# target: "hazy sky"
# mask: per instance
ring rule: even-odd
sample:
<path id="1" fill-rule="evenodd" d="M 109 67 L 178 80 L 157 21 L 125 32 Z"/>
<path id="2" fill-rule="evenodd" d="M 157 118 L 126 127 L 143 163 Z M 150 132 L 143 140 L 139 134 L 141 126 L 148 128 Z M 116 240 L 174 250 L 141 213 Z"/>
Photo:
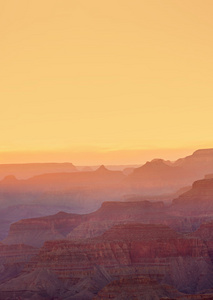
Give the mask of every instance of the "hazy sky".
<path id="1" fill-rule="evenodd" d="M 213 17 L 213 0 L 109 0 L 105 1 L 95 0 L 0 0 L 0 158 L 0 162 L 53 161 L 71 161 L 75 163 L 99 163 L 102 159 L 108 163 L 137 163 L 138 159 L 147 159 L 147 150 L 153 150 L 149 153 L 170 158 L 186 154 L 198 148 L 213 147 Z"/>

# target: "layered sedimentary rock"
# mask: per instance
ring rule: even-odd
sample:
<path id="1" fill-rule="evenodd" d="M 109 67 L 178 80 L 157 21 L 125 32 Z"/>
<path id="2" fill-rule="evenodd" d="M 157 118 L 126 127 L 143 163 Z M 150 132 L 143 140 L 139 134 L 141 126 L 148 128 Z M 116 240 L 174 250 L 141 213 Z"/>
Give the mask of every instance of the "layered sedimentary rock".
<path id="1" fill-rule="evenodd" d="M 182 292 L 193 293 L 206 289 L 211 288 L 213 284 L 213 271 L 211 261 L 206 244 L 198 237 L 182 236 L 165 225 L 130 223 L 126 224 L 119 224 L 114 226 L 102 235 L 97 238 L 72 241 L 65 240 L 51 241 L 46 242 L 37 255 L 32 258 L 19 276 L 0 285 L 0 295 L 9 297 L 12 293 L 17 296 L 22 296 L 23 290 L 31 295 L 28 299 L 33 295 L 37 295 L 40 297 L 42 293 L 47 297 L 54 294 L 57 297 L 61 295 L 59 299 L 91 299 L 105 286 L 115 280 L 119 281 L 121 277 L 131 276 L 135 277 L 147 276 L 158 281 L 161 284 L 169 284 Z M 47 287 L 41 285 L 43 276 L 47 276 Z M 156 290 L 164 296 L 163 292 L 165 289 L 161 287 Z M 175 290 L 171 287 L 171 292 Z"/>
<path id="2" fill-rule="evenodd" d="M 122 300 L 127 299 L 150 300 L 169 299 L 178 299 L 176 298 L 184 295 L 179 292 L 174 288 L 168 285 L 160 285 L 157 281 L 152 279 L 148 277 L 138 276 L 126 276 L 114 281 L 110 283 L 102 289 L 94 299 L 95 300 L 102 300 L 113 299 Z"/>
<path id="3" fill-rule="evenodd" d="M 74 239 L 81 239 L 94 237 L 100 235 L 115 224 L 130 222 L 138 222 L 146 224 L 162 224 L 167 225 L 179 232 L 190 232 L 195 230 L 199 227 L 201 223 L 213 218 L 211 214 L 203 214 L 201 210 L 194 216 L 191 212 L 186 210 L 184 204 L 177 205 L 175 201 L 171 207 L 165 206 L 163 202 L 135 201 L 137 202 L 104 202 L 100 208 L 93 213 L 82 215 L 66 213 L 62 212 L 52 216 L 29 219 L 19 221 L 11 225 L 8 237 L 2 241 L 7 244 L 25 243 L 34 246 L 41 246 L 46 240 L 65 239 L 63 238 Z M 190 199 L 194 186 L 188 193 L 190 196 L 186 199 Z M 185 197 L 186 193 L 180 197 Z"/>
<path id="4" fill-rule="evenodd" d="M 208 292 L 207 294 L 196 294 L 188 295 L 178 292 L 174 287 L 164 284 L 160 284 L 155 280 L 148 277 L 136 276 L 126 276 L 112 282 L 107 285 L 100 291 L 99 291 L 97 296 L 92 300 L 105 300 L 109 299 L 120 300 L 136 300 L 134 299 L 141 300 L 201 300 L 213 300 L 213 293 Z"/>
<path id="5" fill-rule="evenodd" d="M 0 244 L 0 282 L 2 282 L 11 278 L 12 278 L 21 272 L 25 265 L 32 257 L 38 253 L 38 249 L 35 248 L 30 246 L 21 244 L 15 245 L 5 245 L 1 243 Z"/>
<path id="6" fill-rule="evenodd" d="M 132 221 L 137 221 L 147 223 L 161 223 L 161 221 L 165 219 L 164 206 L 163 202 L 152 203 L 147 201 L 140 202 L 109 202 L 103 203 L 100 209 L 93 213 L 83 215 L 64 213 L 62 212 L 55 215 L 44 217 L 21 220 L 11 225 L 8 237 L 2 241 L 7 244 L 22 243 L 28 244 L 34 246 L 41 246 L 44 241 L 54 239 L 52 240 L 59 239 L 70 238 L 79 239 L 101 235 L 105 231 L 115 224 Z"/>
<path id="7" fill-rule="evenodd" d="M 59 291 L 65 288 L 63 284 L 54 273 L 48 270 L 41 268 L 42 269 L 37 269 L 28 274 L 22 273 L 18 276 L 0 285 L 0 299 L 9 299 L 7 300 L 16 299 L 28 299 L 43 300 L 58 299 L 62 299 L 56 296 L 59 295 Z"/>
<path id="8" fill-rule="evenodd" d="M 50 241 L 45 243 L 38 255 L 32 260 L 27 269 L 27 272 L 40 268 L 44 268 L 49 269 L 56 274 L 63 281 L 69 281 L 71 285 L 77 284 L 86 277 L 90 277 L 94 275 L 94 268 L 97 264 L 103 266 L 108 274 L 114 278 L 119 277 L 123 274 L 129 275 L 131 274 L 150 275 L 161 282 L 170 284 L 182 291 L 189 292 L 193 292 L 210 287 L 213 283 L 212 265 L 205 245 L 200 239 L 181 236 L 166 226 L 162 225 L 125 224 L 127 225 L 117 225 L 112 228 L 101 236 L 93 239 L 81 241 Z"/>
<path id="9" fill-rule="evenodd" d="M 213 263 L 213 221 L 210 222 L 206 223 L 205 223 L 200 226 L 200 228 L 191 234 L 190 235 L 190 236 L 195 237 L 197 237 L 204 241 L 207 247 L 209 255 Z"/>
<path id="10" fill-rule="evenodd" d="M 4 241 L 5 244 L 13 244 L 22 243 L 34 246 L 40 247 L 46 240 L 57 239 L 61 239 L 65 238 L 68 233 L 78 225 L 81 223 L 81 215 L 64 213 L 65 212 L 60 212 L 56 214 L 56 215 L 38 218 L 27 219 L 21 220 L 11 225 L 8 237 Z"/>

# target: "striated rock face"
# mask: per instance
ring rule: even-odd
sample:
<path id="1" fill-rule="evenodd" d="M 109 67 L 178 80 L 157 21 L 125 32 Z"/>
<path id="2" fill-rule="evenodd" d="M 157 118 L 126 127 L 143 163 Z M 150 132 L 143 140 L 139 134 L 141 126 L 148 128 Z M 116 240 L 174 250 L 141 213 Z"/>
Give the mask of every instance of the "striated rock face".
<path id="1" fill-rule="evenodd" d="M 202 224 L 199 229 L 192 233 L 191 236 L 195 237 L 199 237 L 201 239 L 205 241 L 210 241 L 212 240 L 213 242 L 213 221 L 206 223 L 204 223 Z"/>
<path id="2" fill-rule="evenodd" d="M 16 277 L 7 282 L 0 285 L 0 299 L 47 299 L 45 300 L 52 299 L 57 299 L 55 296 L 59 293 L 60 289 L 64 288 L 63 284 L 54 273 L 49 270 L 44 269 L 40 268 L 42 269 L 37 269 L 28 274 L 22 274 L 18 277 Z M 12 295 L 14 296 L 17 298 L 11 298 Z"/>
<path id="3" fill-rule="evenodd" d="M 139 274 L 140 275 L 149 275 L 161 282 L 169 284 L 174 286 L 181 291 L 189 293 L 212 287 L 213 281 L 212 265 L 205 245 L 200 239 L 185 237 L 178 234 L 164 225 L 123 224 L 115 226 L 101 236 L 90 240 L 78 241 L 49 241 L 44 244 L 39 253 L 30 263 L 25 270 L 27 272 L 41 268 L 49 269 L 58 276 L 59 279 L 72 285 L 78 284 L 87 277 L 94 277 L 94 268 L 96 265 L 103 266 L 109 276 L 115 279 L 123 275 Z"/>
<path id="4" fill-rule="evenodd" d="M 2 282 L 11 278 L 12 278 L 21 272 L 25 265 L 32 257 L 38 253 L 38 249 L 37 249 L 33 247 L 21 244 L 15 245 L 4 245 L 0 242 L 0 282 Z"/>
<path id="5" fill-rule="evenodd" d="M 0 244 L 0 262 L 7 263 L 7 264 L 15 262 L 19 262 L 28 261 L 29 259 L 30 258 L 38 252 L 39 251 L 35 248 L 27 245 L 22 244 L 10 245 L 5 245 L 1 243 Z"/>
<path id="6" fill-rule="evenodd" d="M 208 253 L 213 263 L 213 221 L 210 221 L 212 222 L 205 223 L 201 225 L 199 229 L 194 232 L 190 234 L 190 236 L 200 238 L 202 240 L 203 240 L 207 247 L 208 251 Z"/>
<path id="7" fill-rule="evenodd" d="M 105 202 L 96 212 L 88 214 L 82 215 L 63 213 L 62 212 L 52 216 L 21 220 L 11 225 L 8 237 L 2 241 L 6 244 L 11 244 L 22 243 L 39 247 L 47 240 L 55 240 L 67 238 L 70 239 L 78 239 L 91 238 L 102 234 L 113 225 L 126 223 L 137 222 L 145 224 L 162 224 L 167 225 L 180 232 L 190 232 L 196 230 L 202 222 L 206 221 L 212 216 L 204 214 L 194 216 L 181 205 L 177 208 L 176 204 L 171 207 L 165 207 L 164 202 L 135 201 L 137 202 Z"/>
<path id="8" fill-rule="evenodd" d="M 119 222 L 103 220 L 104 221 L 87 221 L 82 223 L 76 227 L 67 235 L 67 239 L 72 240 L 85 239 L 102 235 L 105 231 L 106 231 L 116 223 L 120 223 Z"/>
<path id="9" fill-rule="evenodd" d="M 81 215 L 65 213 L 62 212 L 52 216 L 29 219 L 19 221 L 11 225 L 8 237 L 2 241 L 7 244 L 23 243 L 38 247 L 42 245 L 44 241 L 54 239 L 64 239 L 65 237 L 78 239 L 100 235 L 109 228 L 116 223 L 129 221 L 142 220 L 143 217 L 145 222 L 149 222 L 154 220 L 159 223 L 162 219 L 162 215 L 164 208 L 163 202 L 152 203 L 147 201 L 143 201 L 141 202 L 133 202 L 129 203 L 125 202 L 107 202 L 102 205 L 100 209 L 93 213 L 85 215 Z"/>
<path id="10" fill-rule="evenodd" d="M 27 219 L 19 221 L 11 225 L 8 237 L 2 241 L 6 244 L 10 244 L 23 243 L 34 246 L 39 247 L 47 240 L 56 239 L 61 239 L 65 238 L 68 233 L 74 228 L 81 223 L 81 215 L 71 214 L 60 212 L 57 214 L 52 216 L 43 217 L 39 218 Z"/>
<path id="11" fill-rule="evenodd" d="M 146 224 L 135 223 L 131 224 L 122 224 L 116 225 L 114 226 L 102 235 L 101 238 L 105 240 L 115 240 L 132 241 L 141 240 L 139 241 L 146 240 L 153 240 L 157 239 L 161 240 L 166 239 L 174 239 L 179 238 L 182 236 L 181 235 L 177 233 L 167 226 L 159 224 Z"/>
<path id="12" fill-rule="evenodd" d="M 92 299 L 97 293 L 100 300 L 108 294 L 116 296 L 119 287 L 123 284 L 127 287 L 122 289 L 127 298 L 132 288 L 139 299 L 142 291 L 147 292 L 147 297 L 169 297 L 181 295 L 173 288 L 166 287 L 165 283 L 173 286 L 181 292 L 192 293 L 213 287 L 213 269 L 206 244 L 199 237 L 185 236 L 177 233 L 165 225 L 132 223 L 116 225 L 97 238 L 72 241 L 64 240 L 47 241 L 36 255 L 29 262 L 18 276 L 0 285 L 0 297 L 20 296 L 30 292 L 29 300 L 32 295 L 45 295 L 46 299 L 53 296 L 62 299 Z M 150 277 L 150 279 L 144 279 L 144 275 Z M 113 280 L 116 284 L 109 285 Z M 160 287 L 153 279 L 162 285 Z"/>
<path id="13" fill-rule="evenodd" d="M 102 290 L 98 292 L 98 295 L 93 299 L 96 300 L 114 299 L 121 300 L 127 299 L 150 300 L 157 300 L 165 298 L 168 299 L 176 299 L 176 297 L 181 297 L 182 293 L 179 292 L 174 288 L 168 285 L 160 285 L 157 281 L 152 279 L 148 277 L 138 276 L 126 276 L 112 282 L 105 286 Z"/>

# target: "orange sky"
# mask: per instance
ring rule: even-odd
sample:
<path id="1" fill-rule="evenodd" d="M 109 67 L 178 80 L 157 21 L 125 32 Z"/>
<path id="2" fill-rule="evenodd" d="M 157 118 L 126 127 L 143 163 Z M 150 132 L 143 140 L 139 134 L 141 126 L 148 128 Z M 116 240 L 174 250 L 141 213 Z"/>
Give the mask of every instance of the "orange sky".
<path id="1" fill-rule="evenodd" d="M 185 155 L 198 148 L 213 147 L 212 129 L 213 125 L 213 17 L 213 0 L 207 0 L 110 0 L 106 1 L 94 0 L 38 0 L 34 1 L 24 0 L 0 0 L 0 109 L 0 163 L 15 162 L 50 161 L 71 161 L 76 164 L 112 163 L 141 163 L 151 155 L 155 157 L 174 158 Z"/>

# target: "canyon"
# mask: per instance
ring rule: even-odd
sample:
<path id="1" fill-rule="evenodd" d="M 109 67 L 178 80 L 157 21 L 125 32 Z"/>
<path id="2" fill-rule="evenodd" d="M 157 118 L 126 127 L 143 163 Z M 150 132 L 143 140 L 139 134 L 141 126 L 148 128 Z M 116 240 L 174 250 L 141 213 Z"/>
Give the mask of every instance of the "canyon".
<path id="1" fill-rule="evenodd" d="M 59 172 L 39 175 L 26 179 L 18 179 L 14 176 L 7 176 L 0 183 L 0 221 L 1 225 L 0 262 L 0 299 L 33 299 L 37 300 L 94 299 L 183 299 L 213 299 L 213 179 L 211 175 L 213 171 L 212 149 L 196 151 L 192 156 L 172 162 L 157 159 L 147 163 L 125 175 L 121 170 L 109 170 L 102 165 L 94 171 L 88 168 L 66 173 Z"/>

